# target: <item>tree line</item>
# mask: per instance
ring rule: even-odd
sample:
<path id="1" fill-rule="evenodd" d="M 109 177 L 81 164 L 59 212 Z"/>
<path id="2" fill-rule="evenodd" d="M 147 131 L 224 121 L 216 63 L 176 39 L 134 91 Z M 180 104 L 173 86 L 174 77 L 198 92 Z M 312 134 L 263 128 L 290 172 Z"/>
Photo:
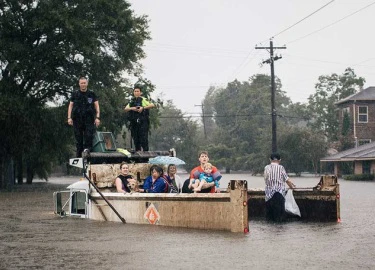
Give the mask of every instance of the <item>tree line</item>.
<path id="1" fill-rule="evenodd" d="M 150 139 L 152 146 L 156 148 L 164 142 L 176 148 L 179 156 L 187 161 L 187 168 L 192 168 L 197 161 L 196 153 L 200 149 L 209 151 L 213 163 L 228 172 L 232 170 L 241 171 L 250 171 L 254 174 L 261 174 L 271 152 L 271 77 L 263 74 L 255 74 L 246 81 L 241 82 L 237 80 L 230 82 L 223 88 L 209 88 L 203 101 L 203 114 L 200 122 L 191 117 L 185 118 L 181 111 L 174 107 L 171 100 L 167 107 L 160 110 L 160 120 L 161 126 L 153 132 Z M 356 75 L 353 69 L 348 68 L 341 74 L 334 74 L 320 76 L 316 85 L 314 94 L 310 95 L 306 103 L 293 103 L 283 90 L 280 79 L 276 79 L 277 142 L 279 151 L 283 159 L 283 164 L 289 172 L 299 175 L 303 172 L 320 173 L 320 159 L 327 155 L 328 148 L 334 148 L 339 151 L 354 147 L 354 140 L 350 135 L 350 119 L 344 117 L 344 124 L 340 126 L 338 120 L 338 112 L 335 106 L 337 101 L 357 92 L 363 87 L 365 79 Z M 173 121 L 167 116 L 176 115 Z M 193 129 L 194 136 L 190 135 Z"/>

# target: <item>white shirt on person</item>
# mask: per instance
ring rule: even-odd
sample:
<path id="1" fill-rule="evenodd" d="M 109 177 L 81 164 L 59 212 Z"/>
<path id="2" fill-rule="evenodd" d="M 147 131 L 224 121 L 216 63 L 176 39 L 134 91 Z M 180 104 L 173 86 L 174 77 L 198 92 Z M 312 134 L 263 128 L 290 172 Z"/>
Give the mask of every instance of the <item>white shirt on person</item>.
<path id="1" fill-rule="evenodd" d="M 266 186 L 265 191 L 265 200 L 267 201 L 272 198 L 275 193 L 278 192 L 284 196 L 285 198 L 286 186 L 285 188 L 285 183 L 288 179 L 289 178 L 283 166 L 276 163 L 272 163 L 268 165 L 267 165 L 264 170 L 264 177 Z"/>

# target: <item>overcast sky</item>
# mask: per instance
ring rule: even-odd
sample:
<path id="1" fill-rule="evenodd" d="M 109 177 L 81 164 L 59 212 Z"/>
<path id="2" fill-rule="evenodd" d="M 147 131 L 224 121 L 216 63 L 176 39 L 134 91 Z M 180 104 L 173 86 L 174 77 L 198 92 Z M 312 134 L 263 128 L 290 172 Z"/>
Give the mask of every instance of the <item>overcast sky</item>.
<path id="1" fill-rule="evenodd" d="M 294 102 L 307 102 L 307 97 L 315 91 L 314 86 L 320 75 L 328 75 L 334 73 L 342 74 L 347 67 L 353 67 L 357 75 L 366 78 L 365 87 L 375 86 L 375 34 L 373 30 L 375 23 L 375 1 L 367 0 L 267 0 L 263 1 L 251 0 L 129 0 L 136 15 L 148 15 L 152 40 L 146 43 L 145 50 L 147 57 L 141 62 L 144 66 L 144 75 L 156 85 L 157 90 L 153 97 L 162 94 L 164 99 L 171 99 L 176 106 L 184 112 L 200 112 L 201 108 L 195 105 L 200 104 L 210 86 L 224 86 L 235 79 L 244 81 L 254 74 L 270 74 L 270 65 L 259 65 L 270 56 L 266 50 L 255 50 L 255 46 L 268 46 L 270 38 L 274 35 L 274 46 L 284 46 L 288 48 L 274 52 L 282 55 L 282 59 L 275 62 L 275 75 L 280 78 L 285 92 Z M 316 11 L 316 13 L 297 24 L 301 20 Z"/>

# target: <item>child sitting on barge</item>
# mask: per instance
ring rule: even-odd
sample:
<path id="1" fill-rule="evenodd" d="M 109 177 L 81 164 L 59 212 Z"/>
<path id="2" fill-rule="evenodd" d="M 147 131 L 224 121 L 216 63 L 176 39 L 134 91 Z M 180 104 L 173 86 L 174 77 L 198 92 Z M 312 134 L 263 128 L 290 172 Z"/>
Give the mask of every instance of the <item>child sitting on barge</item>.
<path id="1" fill-rule="evenodd" d="M 213 169 L 213 165 L 210 163 L 205 163 L 203 167 L 204 172 L 201 172 L 199 175 L 199 179 L 194 180 L 192 185 L 194 192 L 200 192 L 202 188 L 205 184 L 214 182 L 216 188 L 219 188 L 219 181 L 221 177 L 214 179 L 212 173 Z"/>
<path id="2" fill-rule="evenodd" d="M 207 151 L 200 151 L 198 155 L 198 158 L 200 162 L 200 166 L 193 168 L 190 174 L 190 179 L 186 180 L 183 187 L 183 192 L 185 193 L 189 193 L 193 192 L 193 185 L 192 187 L 193 182 L 197 179 L 199 179 L 199 175 L 204 171 L 203 166 L 204 168 L 204 164 L 208 163 L 209 159 Z M 214 182 L 210 182 L 212 183 L 207 183 L 202 186 L 202 188 L 201 192 L 204 193 L 208 193 L 221 192 L 215 186 Z M 218 169 L 214 166 L 212 166 L 212 172 L 213 179 L 217 180 L 221 179 L 221 175 Z"/>

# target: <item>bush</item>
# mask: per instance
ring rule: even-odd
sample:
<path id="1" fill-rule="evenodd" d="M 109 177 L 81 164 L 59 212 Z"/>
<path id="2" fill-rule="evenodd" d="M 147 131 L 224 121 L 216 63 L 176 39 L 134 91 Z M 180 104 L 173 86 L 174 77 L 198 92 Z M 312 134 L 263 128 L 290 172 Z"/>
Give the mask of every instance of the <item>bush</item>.
<path id="1" fill-rule="evenodd" d="M 342 177 L 346 180 L 361 181 L 370 181 L 374 180 L 374 174 L 352 174 L 350 175 L 346 175 Z"/>

